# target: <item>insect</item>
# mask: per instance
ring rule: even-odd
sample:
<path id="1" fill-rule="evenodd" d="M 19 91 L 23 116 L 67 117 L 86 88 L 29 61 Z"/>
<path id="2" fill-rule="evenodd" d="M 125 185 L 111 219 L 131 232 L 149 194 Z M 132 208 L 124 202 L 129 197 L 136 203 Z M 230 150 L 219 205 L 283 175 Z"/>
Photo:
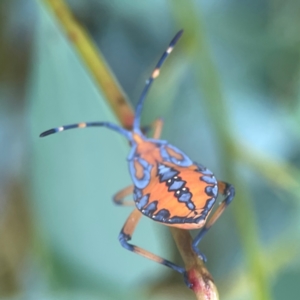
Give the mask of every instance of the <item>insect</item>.
<path id="1" fill-rule="evenodd" d="M 146 82 L 136 107 L 132 132 L 108 122 L 88 122 L 68 125 L 50 129 L 40 134 L 40 137 L 75 128 L 100 127 L 105 127 L 115 131 L 124 136 L 130 143 L 131 149 L 127 158 L 129 166 L 129 171 L 134 184 L 123 189 L 114 196 L 113 201 L 119 205 L 132 205 L 136 206 L 126 221 L 119 235 L 119 241 L 124 248 L 168 267 L 182 274 L 186 283 L 190 288 L 186 270 L 182 267 L 172 262 L 162 258 L 144 249 L 129 243 L 131 239 L 136 226 L 142 215 L 144 215 L 161 224 L 188 230 L 201 229 L 192 242 L 193 251 L 206 263 L 206 257 L 198 250 L 198 245 L 202 238 L 224 211 L 235 195 L 235 191 L 232 185 L 222 181 L 218 181 L 210 170 L 200 164 L 192 161 L 186 154 L 166 141 L 159 139 L 164 122 L 158 118 L 152 125 L 154 135 L 150 138 L 146 137 L 140 128 L 140 120 L 143 106 L 147 93 L 155 78 L 159 76 L 160 69 L 184 31 L 180 30 L 175 36 L 159 60 L 150 77 Z M 208 221 L 208 217 L 215 203 L 219 193 L 226 196 Z M 129 202 L 124 199 L 132 193 L 134 201 Z"/>

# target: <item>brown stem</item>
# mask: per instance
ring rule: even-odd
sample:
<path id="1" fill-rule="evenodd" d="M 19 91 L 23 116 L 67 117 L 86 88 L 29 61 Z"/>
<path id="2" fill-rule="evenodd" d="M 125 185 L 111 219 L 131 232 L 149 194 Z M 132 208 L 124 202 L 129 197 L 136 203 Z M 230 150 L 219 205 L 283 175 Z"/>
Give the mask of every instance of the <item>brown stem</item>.
<path id="1" fill-rule="evenodd" d="M 181 256 L 184 262 L 188 275 L 189 280 L 192 285 L 192 289 L 196 295 L 196 299 L 201 300 L 219 300 L 218 292 L 213 279 L 211 275 L 206 268 L 204 263 L 197 256 L 193 251 L 191 246 L 192 244 L 192 238 L 188 231 L 175 228 L 170 229 Z"/>

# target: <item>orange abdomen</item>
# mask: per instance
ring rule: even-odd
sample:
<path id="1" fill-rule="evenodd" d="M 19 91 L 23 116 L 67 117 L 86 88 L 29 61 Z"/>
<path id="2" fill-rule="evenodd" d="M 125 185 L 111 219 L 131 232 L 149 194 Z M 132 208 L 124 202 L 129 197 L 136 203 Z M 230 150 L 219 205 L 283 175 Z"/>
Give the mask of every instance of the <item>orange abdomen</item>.
<path id="1" fill-rule="evenodd" d="M 156 221 L 164 223 L 165 225 L 188 229 L 192 229 L 199 228 L 203 226 L 215 202 L 218 193 L 217 182 L 212 173 L 206 169 L 201 171 L 198 165 L 193 165 L 187 168 L 178 166 L 172 163 L 166 162 L 158 162 L 151 172 L 151 182 L 142 190 L 135 189 L 135 200 L 137 208 L 145 215 Z"/>

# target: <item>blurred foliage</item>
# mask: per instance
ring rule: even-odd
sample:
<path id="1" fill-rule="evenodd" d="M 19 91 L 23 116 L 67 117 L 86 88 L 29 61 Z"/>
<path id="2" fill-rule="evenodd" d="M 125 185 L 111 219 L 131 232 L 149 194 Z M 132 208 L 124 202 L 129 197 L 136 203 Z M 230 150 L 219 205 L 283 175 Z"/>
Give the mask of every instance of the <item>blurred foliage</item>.
<path id="1" fill-rule="evenodd" d="M 76 18 L 92 36 L 134 106 L 144 83 L 157 60 L 177 29 L 185 28 L 184 36 L 167 62 L 146 101 L 143 118 L 145 124 L 162 115 L 165 122 L 163 137 L 184 151 L 193 159 L 209 167 L 221 179 L 234 184 L 237 189 L 237 197 L 202 242 L 200 246 L 208 258 L 207 266 L 214 277 L 222 299 L 295 299 L 299 293 L 300 267 L 300 204 L 299 100 L 300 68 L 300 2 L 295 0 L 247 1 L 153 1 L 145 2 L 127 1 L 69 0 L 69 4 Z M 118 243 L 117 236 L 130 210 L 116 207 L 111 203 L 111 195 L 130 182 L 126 167 L 127 144 L 121 137 L 104 129 L 69 132 L 40 141 L 37 134 L 51 127 L 80 121 L 103 120 L 117 121 L 106 100 L 104 92 L 98 90 L 92 76 L 44 1 L 38 0 L 5 0 L 0 2 L 0 142 L 2 146 L 0 164 L 0 298 L 7 299 L 181 299 L 194 298 L 177 274 L 122 249 Z M 168 229 L 143 219 L 133 239 L 135 243 L 165 257 L 179 259 Z"/>

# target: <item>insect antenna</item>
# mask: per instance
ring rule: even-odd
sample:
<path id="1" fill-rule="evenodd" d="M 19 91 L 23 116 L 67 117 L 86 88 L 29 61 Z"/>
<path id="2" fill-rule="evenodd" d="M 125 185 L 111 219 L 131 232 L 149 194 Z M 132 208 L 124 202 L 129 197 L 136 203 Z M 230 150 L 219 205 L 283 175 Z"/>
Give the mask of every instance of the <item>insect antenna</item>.
<path id="1" fill-rule="evenodd" d="M 159 60 L 151 75 L 148 80 L 147 80 L 136 107 L 135 116 L 133 127 L 134 131 L 140 132 L 140 121 L 143 104 L 149 89 L 154 79 L 158 77 L 160 72 L 160 69 L 166 59 L 172 51 L 175 45 L 181 36 L 184 30 L 180 30 L 174 37 L 171 41 L 169 45 Z"/>
<path id="2" fill-rule="evenodd" d="M 114 124 L 107 122 L 87 122 L 83 123 L 80 123 L 67 125 L 54 128 L 48 130 L 41 133 L 39 137 L 44 137 L 52 134 L 71 129 L 81 128 L 94 127 L 106 127 L 119 133 L 124 136 L 129 140 L 131 141 L 132 140 L 132 136 L 131 132 Z"/>

